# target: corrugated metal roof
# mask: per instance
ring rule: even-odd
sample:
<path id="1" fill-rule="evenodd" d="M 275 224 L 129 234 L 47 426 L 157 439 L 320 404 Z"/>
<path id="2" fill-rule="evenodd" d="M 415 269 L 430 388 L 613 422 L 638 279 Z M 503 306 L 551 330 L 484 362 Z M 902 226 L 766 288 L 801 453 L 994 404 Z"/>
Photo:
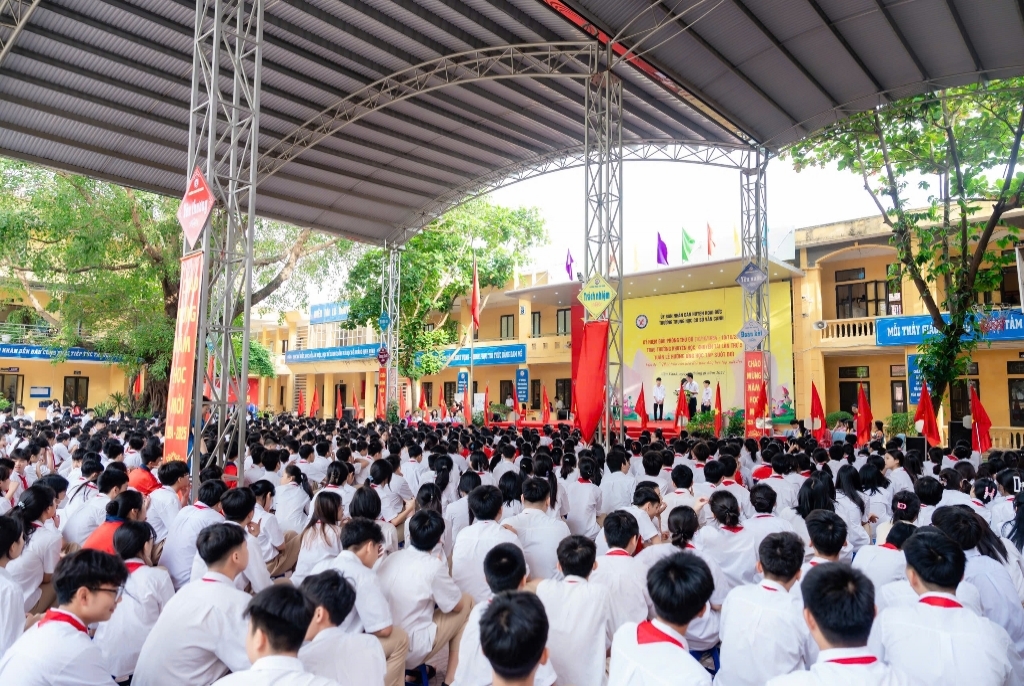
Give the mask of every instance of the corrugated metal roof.
<path id="1" fill-rule="evenodd" d="M 639 40 L 644 66 L 621 64 L 616 68 L 624 83 L 624 140 L 686 138 L 734 145 L 740 135 L 776 150 L 852 111 L 941 85 L 1024 74 L 1024 22 L 1018 0 L 950 0 L 964 29 L 963 34 L 945 0 L 737 0 L 277 0 L 266 10 L 261 145 L 265 150 L 318 112 L 358 93 L 383 76 L 453 52 L 512 44 L 590 38 L 567 14 L 631 47 Z M 184 182 L 195 0 L 44 0 L 0 71 L 0 153 L 177 196 Z M 424 94 L 371 113 L 329 137 L 261 183 L 257 209 L 261 215 L 367 240 L 378 240 L 422 220 L 423 211 L 459 189 L 471 189 L 491 173 L 578 145 L 583 135 L 583 89 L 580 81 L 515 79 L 462 84 Z M 667 18 L 661 32 L 644 41 L 640 32 Z"/>

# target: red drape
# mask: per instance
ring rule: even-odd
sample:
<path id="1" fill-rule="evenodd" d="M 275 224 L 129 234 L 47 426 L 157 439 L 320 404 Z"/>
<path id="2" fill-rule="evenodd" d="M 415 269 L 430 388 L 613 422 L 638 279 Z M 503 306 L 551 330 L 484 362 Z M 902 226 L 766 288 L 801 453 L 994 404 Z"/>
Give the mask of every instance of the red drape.
<path id="1" fill-rule="evenodd" d="M 970 387 L 970 402 L 972 422 L 971 433 L 972 431 L 972 448 L 977 451 L 983 453 L 987 451 L 991 448 L 992 444 L 990 433 L 992 423 L 986 411 L 982 405 L 973 384 Z"/>
<path id="2" fill-rule="evenodd" d="M 863 384 L 859 384 L 858 389 L 858 410 L 855 424 L 858 441 L 858 445 L 866 445 L 870 443 L 870 438 L 872 431 L 873 417 L 867 397 L 865 393 Z"/>
<path id="3" fill-rule="evenodd" d="M 649 417 L 646 407 L 646 402 L 643 384 L 641 384 L 641 388 L 636 403 L 635 410 L 641 422 L 641 429 L 645 429 L 648 427 Z"/>
<path id="4" fill-rule="evenodd" d="M 812 431 L 813 435 L 819 444 L 824 442 L 829 434 L 829 429 L 826 425 L 826 415 L 824 411 L 820 396 L 814 383 L 812 382 L 811 416 L 812 420 Z M 818 428 L 813 428 L 816 421 Z"/>
<path id="5" fill-rule="evenodd" d="M 546 389 L 546 384 L 542 388 L 542 423 L 547 425 L 550 421 L 550 405 Z"/>
<path id="6" fill-rule="evenodd" d="M 915 424 L 919 421 L 923 421 L 923 426 L 920 431 L 921 435 L 925 437 L 930 446 L 940 446 L 941 440 L 935 414 L 931 400 L 929 391 L 926 383 L 922 383 L 921 396 L 914 417 Z"/>
<path id="7" fill-rule="evenodd" d="M 589 443 L 592 439 L 604 410 L 608 346 L 609 322 L 605 321 L 587 322 L 584 326 L 573 400 L 576 405 L 576 413 L 583 440 Z"/>

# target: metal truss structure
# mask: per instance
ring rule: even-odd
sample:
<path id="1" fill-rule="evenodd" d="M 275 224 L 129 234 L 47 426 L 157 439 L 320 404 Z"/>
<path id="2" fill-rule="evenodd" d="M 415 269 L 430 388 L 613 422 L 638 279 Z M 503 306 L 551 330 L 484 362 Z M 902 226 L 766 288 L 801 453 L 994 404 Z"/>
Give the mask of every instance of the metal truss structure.
<path id="1" fill-rule="evenodd" d="M 381 330 L 381 345 L 389 351 L 389 358 L 386 367 L 386 394 L 385 409 L 393 400 L 397 402 L 399 385 L 398 357 L 399 349 L 399 320 L 401 285 L 401 250 L 396 244 L 386 245 L 382 262 L 382 273 L 381 277 L 382 289 L 381 311 L 388 314 L 390 322 L 386 330 Z"/>
<path id="2" fill-rule="evenodd" d="M 756 148 L 744 153 L 745 164 L 740 173 L 741 225 L 741 236 L 742 256 L 744 262 L 752 263 L 765 274 L 766 279 L 755 291 L 749 292 L 744 289 L 743 300 L 744 321 L 755 321 L 761 324 L 767 333 L 760 346 L 763 379 L 767 388 L 771 390 L 770 327 L 768 246 L 767 241 L 768 228 L 767 221 L 766 167 L 770 158 L 766 149 Z"/>
<path id="3" fill-rule="evenodd" d="M 199 166 L 217 200 L 218 209 L 204 231 L 200 248 L 205 256 L 205 270 L 201 292 L 194 399 L 192 469 L 195 477 L 201 467 L 200 436 L 204 430 L 204 391 L 209 393 L 210 418 L 205 430 L 213 445 L 212 457 L 222 464 L 232 441 L 237 441 L 238 455 L 245 454 L 245 415 L 248 375 L 256 185 L 255 163 L 258 155 L 264 0 L 200 0 L 196 7 L 187 173 Z M 224 92 L 225 75 L 230 76 L 230 92 Z"/>
<path id="4" fill-rule="evenodd" d="M 0 67 L 2 65 L 20 34 L 29 21 L 33 12 L 41 4 L 41 0 L 0 0 Z"/>

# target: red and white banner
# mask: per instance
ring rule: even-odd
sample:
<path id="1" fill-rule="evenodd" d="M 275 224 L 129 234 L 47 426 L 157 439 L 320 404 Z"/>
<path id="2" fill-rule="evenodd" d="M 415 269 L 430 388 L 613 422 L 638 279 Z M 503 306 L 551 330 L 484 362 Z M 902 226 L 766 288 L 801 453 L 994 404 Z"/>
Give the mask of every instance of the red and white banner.
<path id="1" fill-rule="evenodd" d="M 749 351 L 744 353 L 744 383 L 743 388 L 745 428 L 745 437 L 758 437 L 770 435 L 771 431 L 767 418 L 759 415 L 768 415 L 770 411 L 770 401 L 767 408 L 758 406 L 764 380 L 764 353 L 757 351 Z M 763 419 L 762 426 L 758 427 L 758 419 Z"/>
<path id="2" fill-rule="evenodd" d="M 165 460 L 186 460 L 188 456 L 188 443 L 192 417 L 193 387 L 196 363 L 196 341 L 204 263 L 203 252 L 196 252 L 182 258 L 181 263 L 178 308 L 169 380 L 164 455 Z"/>
<path id="3" fill-rule="evenodd" d="M 377 398 L 376 417 L 379 419 L 386 419 L 387 388 L 387 367 L 380 367 L 378 373 Z"/>

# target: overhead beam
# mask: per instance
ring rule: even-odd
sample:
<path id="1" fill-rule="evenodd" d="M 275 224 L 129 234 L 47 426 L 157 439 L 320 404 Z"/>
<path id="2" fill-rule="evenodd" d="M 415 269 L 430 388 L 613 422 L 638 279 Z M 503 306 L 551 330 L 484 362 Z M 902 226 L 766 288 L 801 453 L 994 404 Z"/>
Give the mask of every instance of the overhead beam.
<path id="1" fill-rule="evenodd" d="M 979 55 L 969 35 L 966 27 L 955 4 L 954 0 L 946 0 L 946 4 L 964 43 L 971 57 L 977 72 L 984 74 L 984 69 Z"/>
<path id="2" fill-rule="evenodd" d="M 33 13 L 40 4 L 41 0 L 0 0 L 0 68 L 2 66 L 19 36 L 29 21 Z M 8 34 L 4 37 L 5 29 Z"/>
<path id="3" fill-rule="evenodd" d="M 825 26 L 844 49 L 849 57 L 855 62 L 862 72 L 871 82 L 882 97 L 888 100 L 888 98 L 885 94 L 886 88 L 864 62 L 860 56 L 853 48 L 842 33 L 816 0 L 804 0 L 814 10 Z"/>
<path id="4" fill-rule="evenodd" d="M 876 5 L 892 31 L 903 47 L 905 51 L 914 63 L 922 77 L 923 80 L 930 81 L 931 77 L 923 63 L 913 49 L 908 40 L 898 25 L 884 1 L 885 0 L 875 0 Z"/>

